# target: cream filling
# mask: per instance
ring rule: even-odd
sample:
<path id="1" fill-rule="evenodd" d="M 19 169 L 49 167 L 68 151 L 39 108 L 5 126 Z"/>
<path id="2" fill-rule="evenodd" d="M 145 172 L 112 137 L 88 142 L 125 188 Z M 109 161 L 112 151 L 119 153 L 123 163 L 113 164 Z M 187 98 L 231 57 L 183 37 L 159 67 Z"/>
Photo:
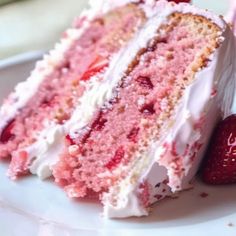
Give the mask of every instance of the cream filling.
<path id="1" fill-rule="evenodd" d="M 55 125 L 57 126 L 52 126 L 45 130 L 41 133 L 39 139 L 45 141 L 37 142 L 29 147 L 27 151 L 31 155 L 29 159 L 33 162 L 32 163 L 30 167 L 30 170 L 32 174 L 37 174 L 42 179 L 50 177 L 52 173 L 51 172 L 51 168 L 48 167 L 55 165 L 57 163 L 59 154 L 62 153 L 64 145 L 64 141 L 61 137 L 63 136 L 64 132 L 63 127 L 59 125 Z M 36 156 L 35 160 L 32 159 Z M 44 163 L 43 165 L 41 164 Z"/>
<path id="2" fill-rule="evenodd" d="M 131 166 L 127 167 L 129 175 L 116 186 L 111 187 L 108 193 L 104 194 L 103 199 L 105 217 L 118 217 L 141 216 L 147 214 L 146 209 L 142 207 L 138 199 L 138 186 L 144 181 L 148 182 L 150 193 L 149 202 L 153 203 L 158 200 L 154 195 L 162 195 L 160 199 L 170 195 L 177 191 L 189 188 L 190 182 L 195 175 L 207 144 L 207 141 L 219 116 L 220 110 L 220 105 L 224 105 L 226 112 L 230 112 L 230 108 L 232 104 L 232 98 L 236 87 L 231 84 L 235 82 L 235 73 L 236 65 L 234 61 L 235 55 L 235 44 L 233 35 L 228 27 L 223 36 L 225 39 L 219 49 L 216 50 L 212 57 L 212 61 L 208 67 L 197 73 L 195 82 L 187 88 L 181 101 L 177 109 L 175 117 L 176 121 L 172 128 L 168 129 L 168 133 L 166 137 L 157 143 L 151 144 L 149 151 L 140 159 L 131 164 Z M 197 141 L 204 144 L 198 153 L 198 155 L 193 163 L 189 162 L 189 158 L 192 156 L 193 152 L 198 150 L 191 149 L 184 157 L 184 164 L 185 170 L 182 177 L 176 176 L 171 165 L 165 165 L 159 160 L 169 158 L 164 143 L 176 144 L 178 154 L 183 155 L 183 150 L 185 150 L 187 145 L 191 146 Z M 206 116 L 206 120 L 203 131 L 194 129 L 194 125 L 204 113 Z M 169 183 L 164 187 L 162 183 L 157 189 L 156 184 L 160 183 L 165 179 L 169 179 Z M 217 89 L 218 93 L 216 97 L 211 96 L 213 89 Z M 139 181 L 134 181 L 135 176 L 140 176 Z M 161 192 L 163 188 L 167 189 L 165 193 Z M 115 197 L 117 204 L 112 204 Z M 224 95 L 224 90 L 228 91 Z M 167 134 L 163 132 L 164 137 Z M 176 188 L 179 184 L 180 188 Z M 137 204 L 134 208 L 134 203 Z"/>

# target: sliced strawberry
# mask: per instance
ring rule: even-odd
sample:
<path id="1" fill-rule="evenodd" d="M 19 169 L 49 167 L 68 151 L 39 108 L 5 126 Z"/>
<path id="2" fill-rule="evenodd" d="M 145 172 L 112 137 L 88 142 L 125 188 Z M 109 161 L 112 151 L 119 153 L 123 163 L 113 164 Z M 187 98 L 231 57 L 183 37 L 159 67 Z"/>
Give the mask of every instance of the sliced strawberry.
<path id="1" fill-rule="evenodd" d="M 122 146 L 120 147 L 116 150 L 114 157 L 104 166 L 110 170 L 114 168 L 118 165 L 119 165 L 123 158 L 124 158 L 125 152 L 123 147 Z"/>
<path id="2" fill-rule="evenodd" d="M 82 75 L 81 80 L 85 81 L 90 79 L 91 77 L 100 72 L 106 67 L 108 66 L 108 59 L 104 57 L 100 56 L 97 56 L 94 61 L 90 64 L 88 70 Z"/>
<path id="3" fill-rule="evenodd" d="M 14 119 L 10 121 L 3 130 L 0 137 L 0 142 L 5 143 L 14 138 L 15 136 L 12 132 L 13 126 L 14 128 L 15 121 Z"/>
<path id="4" fill-rule="evenodd" d="M 91 126 L 91 129 L 98 130 L 96 131 L 100 131 L 104 128 L 106 121 L 107 123 L 107 119 L 104 118 L 103 115 L 102 111 L 100 111 L 97 117 L 94 121 Z"/>
<path id="5" fill-rule="evenodd" d="M 236 183 L 236 115 L 232 115 L 220 122 L 216 129 L 211 141 L 208 152 L 207 153 L 207 157 L 206 161 L 203 165 L 203 171 L 202 175 L 203 181 L 209 184 L 225 184 Z"/>
<path id="6" fill-rule="evenodd" d="M 139 127 L 135 127 L 131 129 L 131 130 L 127 136 L 127 138 L 131 141 L 136 143 L 137 142 L 137 138 L 140 128 Z"/>
<path id="7" fill-rule="evenodd" d="M 139 76 L 136 80 L 140 85 L 141 86 L 147 89 L 151 89 L 150 90 L 154 88 L 154 86 L 150 78 L 146 76 Z"/>

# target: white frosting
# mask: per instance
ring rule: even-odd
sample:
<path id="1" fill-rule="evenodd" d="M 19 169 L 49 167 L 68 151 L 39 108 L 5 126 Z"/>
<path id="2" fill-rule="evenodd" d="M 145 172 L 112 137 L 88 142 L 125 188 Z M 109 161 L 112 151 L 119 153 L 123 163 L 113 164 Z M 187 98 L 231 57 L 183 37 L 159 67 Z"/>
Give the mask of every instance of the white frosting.
<path id="1" fill-rule="evenodd" d="M 50 126 L 46 129 L 41 132 L 39 138 L 37 138 L 41 141 L 35 143 L 27 148 L 28 149 L 24 149 L 28 152 L 29 157 L 29 161 L 32 162 L 30 169 L 31 173 L 37 175 L 42 179 L 48 178 L 52 175 L 52 171 L 51 167 L 57 163 L 58 161 L 59 156 L 62 152 L 64 145 L 64 139 L 61 137 L 64 137 L 64 131 L 63 126 L 59 125 L 54 125 Z"/>

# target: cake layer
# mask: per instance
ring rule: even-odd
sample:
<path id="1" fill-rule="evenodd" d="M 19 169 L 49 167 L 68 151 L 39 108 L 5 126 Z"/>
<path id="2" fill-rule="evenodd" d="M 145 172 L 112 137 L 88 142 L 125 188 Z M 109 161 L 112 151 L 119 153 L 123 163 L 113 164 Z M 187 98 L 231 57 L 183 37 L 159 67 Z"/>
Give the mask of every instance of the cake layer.
<path id="1" fill-rule="evenodd" d="M 70 118 L 78 102 L 78 98 L 81 97 L 86 89 L 86 85 L 91 78 L 96 76 L 98 81 L 101 81 L 105 72 L 109 67 L 110 62 L 116 53 L 127 44 L 145 19 L 145 13 L 135 4 L 128 4 L 108 12 L 104 15 L 96 15 L 89 23 L 78 38 L 72 42 L 70 46 L 64 53 L 60 61 L 56 64 L 51 72 L 43 78 L 34 94 L 13 118 L 6 123 L 1 134 L 0 145 L 1 157 L 12 156 L 12 160 L 10 166 L 9 175 L 13 178 L 28 171 L 30 165 L 39 156 L 44 154 L 47 145 L 57 145 L 54 155 L 55 156 L 60 149 L 59 145 L 63 132 L 63 126 Z M 81 21 L 74 24 L 80 28 Z M 66 32 L 64 38 L 71 37 Z M 56 135 L 57 143 L 52 140 Z"/>
<path id="2" fill-rule="evenodd" d="M 85 118 L 91 120 L 87 126 L 80 122 L 72 128 L 66 137 L 68 147 L 62 156 L 54 171 L 54 175 L 57 182 L 64 187 L 70 197 L 84 197 L 96 194 L 102 196 L 106 215 L 110 217 L 125 217 L 134 215 L 138 216 L 147 214 L 147 207 L 154 202 L 179 190 L 186 189 L 195 174 L 199 163 L 210 133 L 218 117 L 219 107 L 216 101 L 216 95 L 223 99 L 222 89 L 230 79 L 232 72 L 231 58 L 220 63 L 218 55 L 219 51 L 225 50 L 228 42 L 221 34 L 226 30 L 226 25 L 222 20 L 207 12 L 198 10 L 186 4 L 174 5 L 162 1 L 157 4 L 159 10 L 146 24 L 131 46 L 120 60 L 127 66 L 123 67 L 119 63 L 113 71 L 113 83 L 110 83 L 111 91 L 97 90 L 101 97 L 99 109 L 89 107 L 90 115 Z M 235 45 L 227 46 L 227 51 Z M 219 89 L 218 83 L 221 78 L 221 84 Z M 227 36 L 231 34 L 227 29 Z M 215 68 L 220 64 L 220 69 Z"/>

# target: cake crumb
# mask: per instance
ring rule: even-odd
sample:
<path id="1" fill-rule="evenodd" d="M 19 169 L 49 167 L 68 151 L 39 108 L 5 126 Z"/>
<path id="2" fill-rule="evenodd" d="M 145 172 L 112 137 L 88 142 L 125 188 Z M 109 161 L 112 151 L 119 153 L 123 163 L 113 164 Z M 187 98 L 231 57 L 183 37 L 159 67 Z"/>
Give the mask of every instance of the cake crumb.
<path id="1" fill-rule="evenodd" d="M 201 192 L 203 193 L 200 193 L 200 197 L 202 198 L 206 198 L 210 195 L 209 194 L 205 192 Z"/>

